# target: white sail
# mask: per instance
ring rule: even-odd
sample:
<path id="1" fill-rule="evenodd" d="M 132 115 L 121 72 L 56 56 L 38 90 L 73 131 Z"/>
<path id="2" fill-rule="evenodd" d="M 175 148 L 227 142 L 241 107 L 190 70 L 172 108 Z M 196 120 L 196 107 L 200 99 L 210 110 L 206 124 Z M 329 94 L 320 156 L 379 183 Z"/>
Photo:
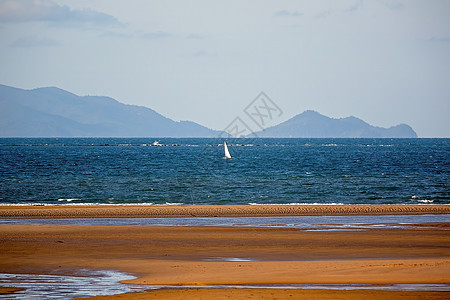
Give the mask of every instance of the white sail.
<path id="1" fill-rule="evenodd" d="M 224 142 L 224 146 L 225 158 L 232 158 L 229 152 L 226 142 Z"/>

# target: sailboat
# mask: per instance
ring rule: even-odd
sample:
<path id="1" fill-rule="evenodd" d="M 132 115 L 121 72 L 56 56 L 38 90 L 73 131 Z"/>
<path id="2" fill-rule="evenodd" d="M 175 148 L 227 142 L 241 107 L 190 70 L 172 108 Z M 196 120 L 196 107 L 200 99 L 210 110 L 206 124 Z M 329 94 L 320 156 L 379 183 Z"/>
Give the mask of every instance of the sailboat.
<path id="1" fill-rule="evenodd" d="M 226 142 L 224 142 L 224 146 L 225 158 L 228 159 L 232 158 L 232 157 L 229 152 Z"/>

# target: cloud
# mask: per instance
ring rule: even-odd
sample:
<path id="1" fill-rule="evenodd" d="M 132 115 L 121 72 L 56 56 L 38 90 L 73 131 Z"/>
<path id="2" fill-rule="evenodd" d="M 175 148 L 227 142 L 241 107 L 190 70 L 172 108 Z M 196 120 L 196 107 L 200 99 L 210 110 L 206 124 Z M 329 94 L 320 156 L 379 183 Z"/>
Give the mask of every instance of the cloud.
<path id="1" fill-rule="evenodd" d="M 276 12 L 275 11 L 274 16 L 281 17 L 286 16 L 290 16 L 290 15 L 289 11 L 285 10 L 281 10 Z"/>
<path id="2" fill-rule="evenodd" d="M 434 36 L 429 39 L 428 40 L 428 41 L 433 42 L 450 42 L 450 36 L 440 36 L 442 37 L 436 36 Z"/>
<path id="3" fill-rule="evenodd" d="M 167 38 L 171 36 L 172 35 L 166 32 L 161 31 L 157 31 L 155 32 L 151 32 L 140 34 L 140 38 L 151 40 L 158 39 L 163 39 Z"/>
<path id="4" fill-rule="evenodd" d="M 182 57 L 186 59 L 194 59 L 192 60 L 199 59 L 204 59 L 217 57 L 217 53 L 213 52 L 211 52 L 201 49 L 197 50 L 199 51 L 194 52 L 190 52 L 181 54 L 181 58 Z"/>
<path id="5" fill-rule="evenodd" d="M 130 33 L 120 32 L 107 31 L 99 35 L 100 37 L 105 38 L 116 38 L 127 39 L 135 37 L 134 34 Z"/>
<path id="6" fill-rule="evenodd" d="M 196 54 L 195 52 L 193 56 L 196 57 L 203 57 L 208 55 L 208 52 L 203 50 L 199 50 L 201 51 L 197 51 Z"/>
<path id="7" fill-rule="evenodd" d="M 319 19 L 328 17 L 331 13 L 331 11 L 329 10 L 324 10 L 314 16 L 317 17 L 315 18 Z"/>
<path id="8" fill-rule="evenodd" d="M 201 35 L 193 33 L 190 34 L 185 38 L 190 39 L 204 39 L 205 37 Z"/>
<path id="9" fill-rule="evenodd" d="M 354 12 L 361 9 L 363 6 L 363 0 L 359 0 L 357 1 L 346 9 L 345 11 L 348 12 Z"/>
<path id="10" fill-rule="evenodd" d="M 133 39 L 154 40 L 160 40 L 172 37 L 172 34 L 163 31 L 147 32 L 138 31 L 132 32 L 126 32 L 108 31 L 99 35 L 99 37 L 104 38 L 125 39 Z"/>
<path id="11" fill-rule="evenodd" d="M 62 45 L 59 42 L 50 38 L 42 37 L 30 36 L 26 36 L 17 39 L 10 45 L 13 47 L 23 48 L 40 47 L 50 47 Z"/>
<path id="12" fill-rule="evenodd" d="M 275 17 L 298 17 L 303 16 L 303 13 L 296 11 L 291 12 L 287 10 L 281 10 L 276 12 L 272 15 Z"/>
<path id="13" fill-rule="evenodd" d="M 62 6 L 50 0 L 0 0 L 0 22 L 6 23 L 11 22 L 39 22 L 62 23 L 84 23 L 100 25 L 109 25 L 113 24 L 117 25 L 121 23 L 114 17 L 110 15 L 90 9 L 76 10 L 64 5 Z"/>
<path id="14" fill-rule="evenodd" d="M 397 11 L 399 10 L 403 10 L 405 6 L 403 3 L 397 0 L 379 0 L 380 4 L 381 3 L 391 10 Z"/>

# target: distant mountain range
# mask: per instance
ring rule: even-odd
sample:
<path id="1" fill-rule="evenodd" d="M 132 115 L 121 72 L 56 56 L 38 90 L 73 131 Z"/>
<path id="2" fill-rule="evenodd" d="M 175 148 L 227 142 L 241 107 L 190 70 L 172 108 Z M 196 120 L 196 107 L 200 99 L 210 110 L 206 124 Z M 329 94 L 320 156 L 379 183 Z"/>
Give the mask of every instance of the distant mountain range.
<path id="1" fill-rule="evenodd" d="M 151 109 L 141 106 L 127 105 L 108 97 L 88 96 L 78 96 L 64 90 L 52 87 L 26 90 L 0 85 L 0 137 L 7 137 L 216 137 L 220 133 L 195 123 L 188 121 L 177 122 L 165 117 Z"/>
<path id="2" fill-rule="evenodd" d="M 26 90 L 0 85 L 0 137 L 216 137 L 220 136 L 220 131 L 213 130 L 191 121 L 182 121 L 178 122 L 165 117 L 149 108 L 121 103 L 114 99 L 108 97 L 92 96 L 79 96 L 58 88 L 51 87 Z M 307 111 L 280 124 L 256 133 L 259 137 L 380 137 L 413 138 L 418 136 L 410 126 L 402 124 L 388 128 L 375 127 L 355 117 L 351 117 L 340 119 L 333 119 L 312 111 Z"/>
<path id="3" fill-rule="evenodd" d="M 257 137 L 302 138 L 325 138 L 329 137 L 338 138 L 417 138 L 417 134 L 409 125 L 403 124 L 398 125 L 388 128 L 376 127 L 369 124 L 358 118 L 352 116 L 350 117 L 335 119 L 322 115 L 317 112 L 309 110 L 302 113 L 282 123 L 264 130 L 256 133 Z"/>

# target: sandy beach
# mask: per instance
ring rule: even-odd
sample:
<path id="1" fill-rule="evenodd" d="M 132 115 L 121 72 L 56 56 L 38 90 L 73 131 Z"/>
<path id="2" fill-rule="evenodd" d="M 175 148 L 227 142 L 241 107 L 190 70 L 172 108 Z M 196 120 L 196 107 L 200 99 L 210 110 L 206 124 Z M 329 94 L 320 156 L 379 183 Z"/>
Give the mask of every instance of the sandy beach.
<path id="1" fill-rule="evenodd" d="M 170 300 L 185 299 L 194 299 L 205 300 L 216 299 L 220 300 L 229 299 L 311 299 L 334 300 L 354 300 L 367 299 L 371 300 L 390 299 L 418 300 L 421 299 L 448 299 L 448 294 L 440 292 L 426 292 L 404 291 L 359 291 L 353 290 L 349 291 L 317 290 L 303 290 L 281 289 L 274 290 L 260 289 L 188 289 L 172 290 L 166 289 L 156 291 L 149 293 L 138 293 L 113 296 L 104 296 L 92 297 L 89 299 L 121 299 L 132 300 L 155 299 L 166 299 Z"/>
<path id="2" fill-rule="evenodd" d="M 8 205 L 10 206 L 0 206 L 0 217 L 46 218 L 73 218 L 106 217 L 238 217 L 261 216 L 296 216 L 319 215 L 393 215 L 400 214 L 404 215 L 425 214 L 450 214 L 450 205 L 168 205 L 86 205 L 82 206 L 74 205 L 22 206 Z"/>
<path id="3" fill-rule="evenodd" d="M 450 284 L 450 238 L 449 223 L 440 223 L 394 229 L 370 229 L 359 231 L 313 231 L 291 228 L 194 227 L 142 227 L 75 225 L 0 225 L 0 273 L 6 273 L 71 275 L 79 269 L 104 270 L 116 270 L 132 274 L 138 277 L 127 282 L 137 284 L 190 285 L 323 284 Z M 448 206 L 382 206 L 378 207 L 308 206 L 302 207 L 276 206 L 220 207 L 197 207 L 199 211 L 194 212 L 192 207 L 183 206 L 173 207 L 131 207 L 1 207 L 0 214 L 3 218 L 7 216 L 24 217 L 55 217 L 150 216 L 178 216 L 187 214 L 231 215 L 251 211 L 248 215 L 279 215 L 286 210 L 295 215 L 301 211 L 305 214 L 328 213 L 356 214 L 358 210 L 368 214 L 370 210 L 380 213 L 398 214 L 417 213 L 449 213 Z M 400 299 L 441 299 L 449 297 L 449 292 L 415 291 L 349 291 L 270 289 L 164 289 L 155 291 L 113 296 L 119 299 L 213 299 L 237 298 L 266 299 L 278 298 L 283 299 L 302 298 L 335 299 L 385 298 Z"/>

